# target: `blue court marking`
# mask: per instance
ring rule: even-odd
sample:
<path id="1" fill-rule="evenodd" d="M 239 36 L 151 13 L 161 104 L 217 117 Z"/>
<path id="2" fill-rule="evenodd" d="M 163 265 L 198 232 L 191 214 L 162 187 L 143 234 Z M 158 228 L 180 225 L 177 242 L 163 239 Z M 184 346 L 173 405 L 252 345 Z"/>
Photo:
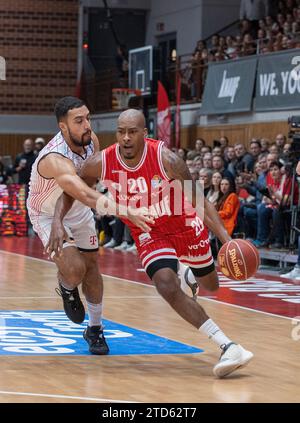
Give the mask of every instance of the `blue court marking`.
<path id="1" fill-rule="evenodd" d="M 0 311 L 0 355 L 89 355 L 88 346 L 82 335 L 83 331 L 87 325 L 87 321 L 80 325 L 75 324 L 70 321 L 62 311 Z M 104 333 L 110 348 L 110 355 L 177 354 L 193 354 L 202 352 L 204 350 L 194 347 L 140 330 L 129 327 L 109 320 L 104 320 Z"/>

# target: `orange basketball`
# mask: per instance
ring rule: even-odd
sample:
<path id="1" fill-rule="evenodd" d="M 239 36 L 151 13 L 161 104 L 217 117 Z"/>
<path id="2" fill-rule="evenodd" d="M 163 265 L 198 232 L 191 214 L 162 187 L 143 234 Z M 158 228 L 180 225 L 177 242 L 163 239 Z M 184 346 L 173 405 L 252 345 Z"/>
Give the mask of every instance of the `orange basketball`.
<path id="1" fill-rule="evenodd" d="M 241 239 L 233 239 L 224 244 L 219 251 L 217 260 L 221 271 L 224 275 L 230 279 L 235 280 L 245 280 L 249 278 L 255 274 L 258 268 L 260 263 L 260 259 L 259 254 L 257 248 L 248 241 Z"/>

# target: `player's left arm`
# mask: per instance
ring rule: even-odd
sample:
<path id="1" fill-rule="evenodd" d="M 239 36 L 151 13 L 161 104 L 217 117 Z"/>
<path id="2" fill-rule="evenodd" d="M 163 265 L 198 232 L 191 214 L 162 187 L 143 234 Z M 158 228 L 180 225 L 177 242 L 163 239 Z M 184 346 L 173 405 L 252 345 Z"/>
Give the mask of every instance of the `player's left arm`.
<path id="1" fill-rule="evenodd" d="M 204 196 L 203 190 L 196 189 L 196 183 L 193 181 L 187 166 L 183 160 L 170 150 L 164 147 L 162 151 L 162 160 L 164 168 L 168 177 L 171 179 L 179 180 L 184 190 L 184 181 L 191 181 L 192 191 L 190 194 L 192 199 L 192 204 L 199 216 L 203 215 L 204 224 L 216 235 L 222 243 L 228 242 L 231 238 L 227 232 L 219 215 L 213 204 L 208 201 Z M 203 196 L 203 200 L 204 208 L 204 214 L 199 207 L 199 201 L 195 198 L 199 194 Z"/>

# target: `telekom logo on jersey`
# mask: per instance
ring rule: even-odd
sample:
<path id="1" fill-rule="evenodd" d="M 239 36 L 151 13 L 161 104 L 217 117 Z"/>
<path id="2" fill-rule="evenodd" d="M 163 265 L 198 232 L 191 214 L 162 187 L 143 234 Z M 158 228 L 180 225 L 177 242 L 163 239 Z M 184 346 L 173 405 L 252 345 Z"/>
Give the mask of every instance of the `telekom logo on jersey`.
<path id="1" fill-rule="evenodd" d="M 114 200 L 116 204 L 130 207 L 134 209 L 142 207 L 149 209 L 153 216 L 157 218 L 166 215 L 175 215 L 179 216 L 183 214 L 191 214 L 196 209 L 199 217 L 203 220 L 204 210 L 204 190 L 202 181 L 197 181 L 195 185 L 196 193 L 196 205 L 195 209 L 191 206 L 192 202 L 193 182 L 187 179 L 183 184 L 178 180 L 173 180 L 169 181 L 161 179 L 158 175 L 154 175 L 149 185 L 144 177 L 132 178 L 128 178 L 126 172 L 116 172 L 117 181 L 106 180 L 102 181 L 102 185 L 106 186 L 108 190 L 110 198 Z"/>

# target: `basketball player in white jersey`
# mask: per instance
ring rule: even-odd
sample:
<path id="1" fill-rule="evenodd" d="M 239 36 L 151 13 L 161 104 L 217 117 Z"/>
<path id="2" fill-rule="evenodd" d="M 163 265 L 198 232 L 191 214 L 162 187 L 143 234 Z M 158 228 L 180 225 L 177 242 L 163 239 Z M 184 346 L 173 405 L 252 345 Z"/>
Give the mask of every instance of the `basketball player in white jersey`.
<path id="1" fill-rule="evenodd" d="M 60 131 L 41 151 L 33 166 L 31 174 L 29 196 L 27 201 L 28 213 L 34 229 L 46 249 L 51 234 L 51 223 L 55 228 L 55 221 L 53 221 L 55 204 L 64 191 L 79 201 L 75 201 L 65 218 L 61 236 L 65 241 L 61 250 L 55 255 L 50 255 L 58 269 L 59 292 L 62 297 L 65 311 L 70 320 L 79 324 L 83 322 L 85 317 L 85 310 L 80 298 L 77 286 L 82 282 L 82 290 L 86 299 L 89 319 L 88 327 L 84 332 L 84 338 L 88 342 L 90 353 L 100 355 L 106 354 L 110 351 L 103 335 L 102 318 L 103 281 L 98 269 L 98 242 L 93 215 L 91 208 L 96 209 L 98 213 L 107 214 L 107 202 L 111 201 L 98 192 L 88 187 L 77 174 L 86 160 L 99 150 L 99 141 L 91 129 L 89 110 L 82 101 L 74 97 L 64 97 L 58 101 L 55 107 L 55 112 Z M 138 226 L 147 231 L 151 228 L 146 224 L 153 221 L 144 210 L 122 210 L 119 206 L 117 210 L 122 214 L 126 214 Z"/>
<path id="2" fill-rule="evenodd" d="M 206 313 L 202 306 L 183 292 L 179 285 L 177 275 L 178 259 L 189 265 L 193 278 L 191 282 L 196 282 L 212 292 L 218 288 L 218 279 L 209 245 L 207 225 L 223 243 L 227 242 L 230 238 L 212 204 L 204 201 L 204 215 L 202 221 L 196 199 L 196 187 L 193 181 L 192 202 L 198 213 L 188 206 L 178 214 L 174 206 L 185 201 L 183 189 L 176 196 L 171 194 L 165 182 L 178 181 L 182 187 L 185 182 L 192 179 L 187 167 L 183 160 L 163 146 L 163 142 L 146 138 L 145 118 L 139 110 L 129 109 L 120 114 L 118 121 L 117 143 L 92 156 L 84 165 L 80 174 L 90 186 L 100 178 L 111 193 L 116 186 L 115 197 L 117 202 L 139 200 L 141 204 L 144 198 L 149 206 L 158 211 L 150 233 L 145 233 L 125 218 L 121 217 L 129 226 L 137 247 L 139 256 L 147 274 L 151 278 L 160 294 L 179 315 L 220 347 L 222 352 L 220 359 L 214 367 L 214 374 L 218 377 L 223 377 L 244 366 L 252 359 L 253 354 L 231 340 Z M 62 219 L 72 203 L 68 195 L 63 194 L 63 201 L 56 205 L 56 211 Z M 121 178 L 121 174 L 128 176 L 125 182 Z M 51 239 L 48 247 L 54 251 Z M 192 220 L 190 224 L 185 224 L 188 217 Z M 157 187 L 157 191 L 153 191 L 153 187 Z"/>

